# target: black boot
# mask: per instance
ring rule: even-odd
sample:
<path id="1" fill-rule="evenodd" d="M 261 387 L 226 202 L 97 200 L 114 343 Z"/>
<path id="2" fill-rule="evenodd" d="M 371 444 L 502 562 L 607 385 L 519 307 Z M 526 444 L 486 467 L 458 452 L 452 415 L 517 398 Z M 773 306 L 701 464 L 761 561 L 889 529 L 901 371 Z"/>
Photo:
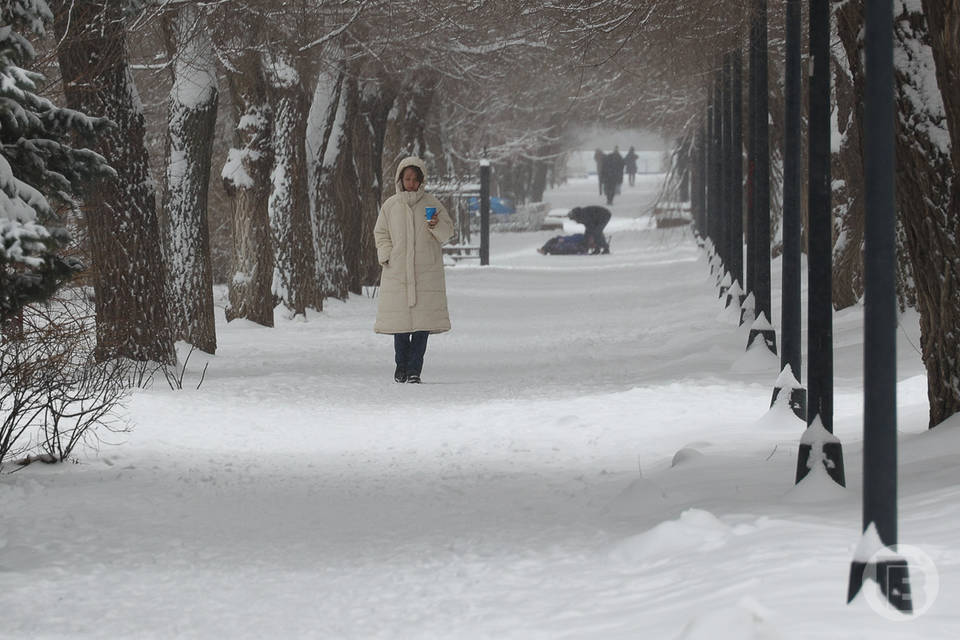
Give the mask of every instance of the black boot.
<path id="1" fill-rule="evenodd" d="M 405 369 L 398 365 L 395 371 L 394 378 L 395 382 L 400 383 L 404 383 L 408 381 L 408 377 Z"/>

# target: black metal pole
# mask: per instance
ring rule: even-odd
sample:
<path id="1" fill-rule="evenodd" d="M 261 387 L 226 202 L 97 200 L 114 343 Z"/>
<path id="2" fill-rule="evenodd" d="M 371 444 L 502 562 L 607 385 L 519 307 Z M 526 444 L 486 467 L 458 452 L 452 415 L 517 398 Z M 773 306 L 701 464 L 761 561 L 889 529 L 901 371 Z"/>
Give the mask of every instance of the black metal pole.
<path id="1" fill-rule="evenodd" d="M 704 178 L 705 156 L 705 123 L 701 123 L 698 129 L 696 137 L 695 155 L 696 181 L 695 185 L 696 203 L 696 212 L 697 232 L 701 243 L 705 235 L 704 221 L 705 217 L 704 213 L 705 207 L 706 187 Z"/>
<path id="2" fill-rule="evenodd" d="M 781 372 L 789 368 L 792 375 L 798 383 L 802 380 L 801 303 L 801 190 L 802 178 L 801 161 L 802 157 L 801 138 L 802 117 L 801 0 L 787 0 L 786 8 L 785 97 L 785 135 L 783 189 L 783 227 L 781 334 Z M 789 401 L 790 405 L 797 417 L 806 420 L 806 391 L 802 388 L 793 388 Z M 778 387 L 774 389 L 772 401 L 775 401 L 782 389 Z"/>
<path id="3" fill-rule="evenodd" d="M 713 222 L 712 215 L 713 186 L 712 181 L 712 131 L 713 127 L 712 110 L 712 92 L 708 88 L 706 92 L 706 107 L 704 123 L 704 178 L 705 188 L 704 211 L 704 238 L 712 243 Z M 708 248 L 713 249 L 708 242 Z"/>
<path id="4" fill-rule="evenodd" d="M 693 132 L 689 151 L 690 157 L 689 161 L 690 189 L 690 205 L 691 223 L 695 238 L 699 239 L 699 206 L 698 202 L 699 196 L 699 131 L 696 127 Z"/>
<path id="5" fill-rule="evenodd" d="M 732 140 L 730 160 L 732 171 L 731 179 L 732 193 L 731 232 L 733 239 L 730 272 L 742 290 L 745 285 L 744 276 L 743 243 L 743 169 L 742 148 L 743 140 L 742 111 L 743 107 L 742 92 L 743 57 L 742 49 L 738 48 L 734 51 L 732 58 L 732 109 L 731 134 Z M 739 299 L 738 304 L 743 302 Z"/>
<path id="6" fill-rule="evenodd" d="M 711 93 L 711 120 L 710 161 L 710 197 L 711 239 L 717 255 L 722 259 L 723 248 L 720 242 L 721 217 L 720 213 L 721 201 L 720 168 L 721 161 L 719 140 L 720 136 L 720 110 L 716 83 L 714 83 Z M 718 277 L 722 277 L 722 267 L 719 272 Z"/>
<path id="7" fill-rule="evenodd" d="M 863 530 L 874 524 L 883 545 L 893 547 L 897 542 L 897 489 L 896 298 L 895 267 L 896 263 L 894 187 L 895 183 L 895 123 L 892 3 L 880 0 L 867 0 L 865 19 L 865 79 L 864 130 L 872 132 L 864 140 L 864 164 L 866 188 L 865 256 L 864 269 L 864 373 Z M 897 571 L 891 571 L 890 562 L 874 568 L 880 576 L 875 576 L 890 603 L 900 611 L 912 611 L 906 563 L 900 560 Z M 862 585 L 865 566 L 855 560 L 851 569 L 850 600 Z M 895 580 L 893 585 L 884 576 Z"/>
<path id="8" fill-rule="evenodd" d="M 712 213 L 711 209 L 713 196 L 712 173 L 712 147 L 712 94 L 708 89 L 707 94 L 707 107 L 704 115 L 703 134 L 703 186 L 704 190 L 703 209 L 703 231 L 704 239 L 712 241 Z M 709 250 L 713 250 L 712 245 Z"/>
<path id="9" fill-rule="evenodd" d="M 833 429 L 832 274 L 831 269 L 832 239 L 831 209 L 830 130 L 830 0 L 810 0 L 810 52 L 813 62 L 813 74 L 810 81 L 809 135 L 809 225 L 808 274 L 808 400 L 807 425 L 818 423 L 832 435 Z M 838 439 L 822 443 L 824 463 L 829 474 L 838 484 L 845 485 L 841 445 Z M 809 471 L 808 464 L 813 444 L 802 441 L 799 452 L 796 479 L 798 483 Z"/>
<path id="10" fill-rule="evenodd" d="M 481 265 L 489 265 L 489 240 L 490 218 L 490 164 L 488 160 L 481 160 L 480 167 L 480 227 L 481 236 L 480 247 L 480 261 Z"/>
<path id="11" fill-rule="evenodd" d="M 755 19 L 751 19 L 748 43 L 748 86 L 747 141 L 747 184 L 746 223 L 745 228 L 747 248 L 746 279 L 745 291 L 748 295 L 755 290 L 755 273 L 756 257 L 755 252 L 756 236 L 755 232 L 756 186 L 756 180 L 755 175 L 757 158 L 756 132 L 757 112 L 757 47 L 756 43 L 757 35 L 757 27 Z"/>
<path id="12" fill-rule="evenodd" d="M 726 53 L 723 58 L 721 93 L 722 97 L 722 108 L 723 192 L 724 239 L 725 253 L 724 272 L 730 276 L 730 283 L 732 287 L 734 277 L 732 266 L 735 261 L 734 253 L 733 222 L 733 196 L 734 186 L 732 182 L 732 164 L 731 160 L 733 140 L 732 131 L 732 53 Z M 727 305 L 732 301 L 727 296 Z"/>
<path id="13" fill-rule="evenodd" d="M 748 348 L 757 337 L 762 338 L 770 352 L 775 354 L 777 350 L 775 333 L 772 327 L 771 303 L 770 200 L 769 178 L 770 174 L 768 70 L 767 0 L 754 0 L 755 41 L 757 69 L 756 74 L 756 119 L 754 124 L 756 137 L 754 183 L 755 264 L 754 277 L 755 314 L 758 319 L 764 317 L 769 325 L 751 330 L 747 344 Z"/>
<path id="14" fill-rule="evenodd" d="M 715 124 L 714 139 L 716 158 L 714 165 L 714 178 L 717 189 L 717 198 L 715 204 L 717 211 L 717 235 L 714 240 L 717 246 L 723 265 L 718 275 L 722 278 L 726 270 L 726 265 L 728 261 L 726 239 L 726 232 L 727 222 L 725 214 L 725 187 L 723 178 L 724 158 L 723 129 L 724 125 L 723 108 L 723 82 L 722 69 L 715 71 L 714 90 Z"/>
<path id="15" fill-rule="evenodd" d="M 697 221 L 699 240 L 700 244 L 705 238 L 705 210 L 706 192 L 705 169 L 706 148 L 705 144 L 706 128 L 705 122 L 701 122 L 697 132 L 696 145 L 696 157 L 695 155 L 697 181 L 696 182 L 697 206 Z"/>
<path id="16" fill-rule="evenodd" d="M 755 44 L 756 75 L 755 82 L 755 108 L 756 118 L 754 123 L 756 140 L 754 180 L 754 213 L 755 253 L 754 288 L 757 318 L 763 312 L 770 321 L 770 258 L 769 185 L 768 66 L 767 5 L 766 0 L 754 0 Z"/>

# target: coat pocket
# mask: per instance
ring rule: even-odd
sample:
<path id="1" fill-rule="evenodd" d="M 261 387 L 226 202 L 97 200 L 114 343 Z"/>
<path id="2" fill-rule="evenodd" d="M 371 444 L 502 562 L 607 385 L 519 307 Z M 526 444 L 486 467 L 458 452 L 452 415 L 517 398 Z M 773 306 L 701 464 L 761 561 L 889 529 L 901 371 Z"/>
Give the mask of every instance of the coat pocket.
<path id="1" fill-rule="evenodd" d="M 415 264 L 420 265 L 434 265 L 438 263 L 439 258 L 438 254 L 440 250 L 439 245 L 434 237 L 426 231 L 425 236 L 421 238 L 415 253 Z"/>
<path id="2" fill-rule="evenodd" d="M 398 259 L 392 257 L 382 266 L 381 281 L 389 281 L 387 280 L 399 281 L 402 269 L 398 267 Z"/>

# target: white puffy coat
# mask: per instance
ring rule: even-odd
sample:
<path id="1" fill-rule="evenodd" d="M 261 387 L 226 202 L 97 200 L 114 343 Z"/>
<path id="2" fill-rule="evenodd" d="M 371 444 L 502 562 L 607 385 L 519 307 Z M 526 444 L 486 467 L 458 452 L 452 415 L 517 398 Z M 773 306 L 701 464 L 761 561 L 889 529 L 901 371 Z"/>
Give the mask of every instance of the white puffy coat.
<path id="1" fill-rule="evenodd" d="M 401 177 L 403 168 L 414 166 L 420 168 L 426 183 L 426 169 L 422 160 L 412 156 L 404 159 L 399 163 L 396 174 L 397 193 L 383 202 L 374 230 L 378 259 L 382 269 L 377 315 L 374 329 L 376 333 L 391 334 L 421 331 L 438 333 L 450 330 L 451 326 L 448 313 L 441 245 L 450 240 L 454 233 L 453 223 L 447 211 L 436 197 L 426 192 L 422 183 L 416 192 L 403 192 Z M 427 206 L 437 207 L 438 224 L 432 229 L 427 225 L 425 210 Z"/>

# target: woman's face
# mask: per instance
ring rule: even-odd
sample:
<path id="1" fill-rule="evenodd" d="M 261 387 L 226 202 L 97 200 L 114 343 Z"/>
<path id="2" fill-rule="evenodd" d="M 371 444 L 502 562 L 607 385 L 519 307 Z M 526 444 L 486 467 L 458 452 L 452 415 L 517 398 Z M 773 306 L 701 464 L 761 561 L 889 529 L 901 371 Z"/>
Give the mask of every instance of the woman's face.
<path id="1" fill-rule="evenodd" d="M 403 188 L 404 191 L 416 191 L 419 189 L 420 183 L 416 169 L 413 167 L 406 167 L 403 171 L 401 176 Z"/>

